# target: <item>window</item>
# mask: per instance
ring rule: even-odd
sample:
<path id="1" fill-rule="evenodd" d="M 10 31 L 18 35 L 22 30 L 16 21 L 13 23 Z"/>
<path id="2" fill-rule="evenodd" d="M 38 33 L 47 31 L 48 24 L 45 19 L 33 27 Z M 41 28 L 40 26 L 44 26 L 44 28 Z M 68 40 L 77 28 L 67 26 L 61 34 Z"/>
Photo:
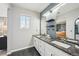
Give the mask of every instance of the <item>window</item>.
<path id="1" fill-rule="evenodd" d="M 20 28 L 22 29 L 23 28 L 27 28 L 27 30 L 30 26 L 30 17 L 26 16 L 20 16 Z"/>

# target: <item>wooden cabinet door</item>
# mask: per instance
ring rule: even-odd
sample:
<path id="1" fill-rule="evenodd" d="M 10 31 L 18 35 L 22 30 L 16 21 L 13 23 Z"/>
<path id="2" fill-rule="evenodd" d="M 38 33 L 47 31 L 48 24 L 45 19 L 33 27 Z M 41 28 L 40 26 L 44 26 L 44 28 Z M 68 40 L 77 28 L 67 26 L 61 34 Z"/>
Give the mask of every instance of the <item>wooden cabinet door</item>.
<path id="1" fill-rule="evenodd" d="M 38 52 L 39 46 L 39 40 L 38 42 L 39 39 L 35 37 L 33 38 L 34 46 L 37 50 Z"/>
<path id="2" fill-rule="evenodd" d="M 45 47 L 45 56 L 51 56 L 52 55 L 52 51 L 50 45 L 48 43 L 44 43 Z"/>
<path id="3" fill-rule="evenodd" d="M 36 38 L 36 46 L 37 52 L 39 49 L 39 40 L 40 39 Z"/>
<path id="4" fill-rule="evenodd" d="M 44 56 L 44 50 L 45 48 L 43 43 L 45 43 L 41 40 L 39 40 L 39 50 L 41 55 Z"/>
<path id="5" fill-rule="evenodd" d="M 52 50 L 52 55 L 57 56 L 71 56 L 67 53 L 66 53 L 63 51 L 57 48 L 52 46 L 51 48 Z"/>
<path id="6" fill-rule="evenodd" d="M 36 40 L 34 36 L 33 38 L 33 42 L 35 49 L 36 47 Z"/>

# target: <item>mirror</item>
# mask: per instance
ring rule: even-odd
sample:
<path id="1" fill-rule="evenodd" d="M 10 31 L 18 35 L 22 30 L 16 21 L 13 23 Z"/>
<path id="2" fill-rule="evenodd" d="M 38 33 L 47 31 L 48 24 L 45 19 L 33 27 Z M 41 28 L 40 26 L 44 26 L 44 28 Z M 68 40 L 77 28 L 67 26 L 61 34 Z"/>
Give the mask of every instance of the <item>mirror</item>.
<path id="1" fill-rule="evenodd" d="M 78 40 L 79 40 L 79 18 L 77 18 L 75 22 L 75 39 Z"/>

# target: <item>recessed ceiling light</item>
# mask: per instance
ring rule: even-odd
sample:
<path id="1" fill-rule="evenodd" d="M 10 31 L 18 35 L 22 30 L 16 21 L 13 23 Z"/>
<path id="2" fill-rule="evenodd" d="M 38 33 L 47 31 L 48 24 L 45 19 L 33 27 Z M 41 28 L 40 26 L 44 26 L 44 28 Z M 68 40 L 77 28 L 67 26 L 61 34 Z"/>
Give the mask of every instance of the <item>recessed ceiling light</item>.
<path id="1" fill-rule="evenodd" d="M 51 9 L 50 12 L 51 13 L 52 13 Z"/>
<path id="2" fill-rule="evenodd" d="M 57 13 L 60 14 L 60 12 Z"/>

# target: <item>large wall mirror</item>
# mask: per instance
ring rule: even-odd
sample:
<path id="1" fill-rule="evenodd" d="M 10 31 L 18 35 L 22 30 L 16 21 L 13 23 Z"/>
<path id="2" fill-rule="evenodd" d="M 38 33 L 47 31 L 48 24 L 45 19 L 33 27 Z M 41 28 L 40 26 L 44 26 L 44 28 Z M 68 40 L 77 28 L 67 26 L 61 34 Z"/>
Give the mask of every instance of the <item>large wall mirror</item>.
<path id="1" fill-rule="evenodd" d="M 75 22 L 75 39 L 78 40 L 79 40 L 79 18 L 77 18 Z"/>

